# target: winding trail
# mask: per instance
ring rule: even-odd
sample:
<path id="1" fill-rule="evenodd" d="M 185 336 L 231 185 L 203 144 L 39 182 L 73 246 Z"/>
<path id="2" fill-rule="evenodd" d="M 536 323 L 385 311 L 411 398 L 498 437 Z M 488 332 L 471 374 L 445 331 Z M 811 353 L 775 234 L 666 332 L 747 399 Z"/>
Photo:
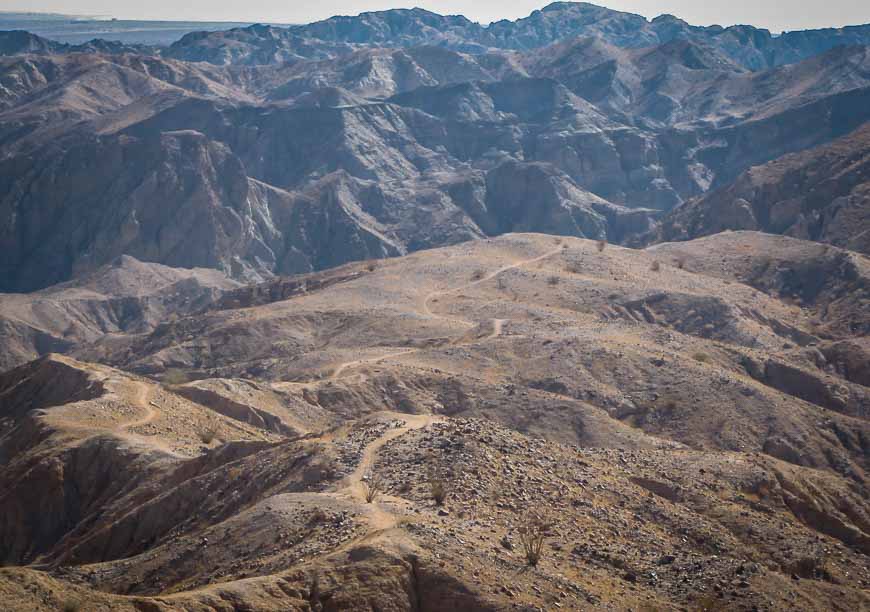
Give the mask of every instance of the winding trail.
<path id="1" fill-rule="evenodd" d="M 411 505 L 409 500 L 383 493 L 371 503 L 366 503 L 363 478 L 373 466 L 381 449 L 388 443 L 412 431 L 424 428 L 435 423 L 445 421 L 446 417 L 431 415 L 416 415 L 386 411 L 376 415 L 372 415 L 403 422 L 402 426 L 390 429 L 366 445 L 356 468 L 340 482 L 337 489 L 326 492 L 300 492 L 283 494 L 322 507 L 325 502 L 323 496 L 361 505 L 365 519 L 365 529 L 363 533 L 342 543 L 338 547 L 309 558 L 305 563 L 315 563 L 317 558 L 337 557 L 360 546 L 383 540 L 387 543 L 407 549 L 418 549 L 409 534 L 398 528 L 401 520 L 409 515 L 394 513 L 382 504 Z M 277 577 L 296 577 L 298 570 L 293 566 L 284 571 L 276 574 L 242 578 L 226 583 L 219 582 L 159 596 L 161 602 L 178 600 L 196 593 L 225 593 L 228 584 L 269 584 Z M 331 433 L 319 439 L 331 442 L 335 437 Z"/>
<path id="2" fill-rule="evenodd" d="M 129 431 L 134 428 L 146 425 L 156 420 L 159 415 L 158 411 L 154 409 L 154 404 L 150 401 L 151 395 L 151 389 L 145 383 L 137 382 L 138 391 L 136 397 L 136 403 L 147 411 L 145 416 L 130 422 L 125 423 L 122 428 L 125 431 Z"/>
<path id="3" fill-rule="evenodd" d="M 134 402 L 145 410 L 144 416 L 122 424 L 115 433 L 132 442 L 143 443 L 176 458 L 186 459 L 190 457 L 174 451 L 167 441 L 156 435 L 147 435 L 136 433 L 132 429 L 153 423 L 161 416 L 161 412 L 152 400 L 153 389 L 143 382 L 136 382 L 137 390 Z"/>
<path id="4" fill-rule="evenodd" d="M 524 260 L 501 268 L 479 279 L 454 288 L 436 291 L 429 293 L 423 303 L 423 309 L 426 314 L 432 317 L 461 323 L 470 326 L 474 326 L 475 324 L 466 320 L 451 317 L 437 313 L 431 310 L 429 303 L 436 297 L 465 290 L 474 287 L 492 280 L 504 273 L 508 271 L 521 268 L 541 261 L 562 252 L 562 246 L 539 256 L 528 260 Z"/>
<path id="5" fill-rule="evenodd" d="M 409 349 L 377 357 L 365 358 L 357 360 L 346 362 L 342 364 L 330 375 L 329 380 L 333 380 L 338 379 L 345 370 L 365 364 L 377 363 L 392 358 L 416 352 L 420 350 L 415 348 L 413 349 Z"/>
<path id="6" fill-rule="evenodd" d="M 366 491 L 363 479 L 371 470 L 375 463 L 379 452 L 386 444 L 412 431 L 424 428 L 432 424 L 444 421 L 444 417 L 432 415 L 415 415 L 400 413 L 384 412 L 381 416 L 404 422 L 402 426 L 390 429 L 366 446 L 355 470 L 341 481 L 338 489 L 328 494 L 339 498 L 343 498 L 358 504 L 366 511 L 367 529 L 362 535 L 347 542 L 338 550 L 346 550 L 373 539 L 397 527 L 401 516 L 394 513 L 385 507 L 384 502 L 396 505 L 405 505 L 409 503 L 407 500 L 381 492 L 371 503 L 366 502 Z"/>
<path id="7" fill-rule="evenodd" d="M 508 271 L 521 268 L 544 260 L 562 252 L 562 246 L 534 258 L 517 262 L 498 269 L 493 272 L 478 279 L 454 288 L 433 291 L 427 294 L 422 304 L 422 311 L 429 317 L 457 323 L 468 328 L 473 328 L 480 323 L 436 313 L 431 309 L 430 304 L 435 298 L 469 289 L 490 281 Z M 381 356 L 350 361 L 340 364 L 329 377 L 329 380 L 336 380 L 347 370 L 365 364 L 378 363 L 396 357 L 421 352 L 421 348 L 413 348 Z M 502 319 L 493 319 L 493 332 L 482 340 L 490 340 L 502 336 L 504 324 L 509 321 Z"/>

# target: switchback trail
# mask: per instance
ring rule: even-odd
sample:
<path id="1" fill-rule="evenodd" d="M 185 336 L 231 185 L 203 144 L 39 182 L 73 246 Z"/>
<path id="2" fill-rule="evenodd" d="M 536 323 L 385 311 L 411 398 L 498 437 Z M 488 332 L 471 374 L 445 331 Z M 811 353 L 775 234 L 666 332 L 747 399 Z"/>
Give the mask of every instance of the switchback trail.
<path id="1" fill-rule="evenodd" d="M 508 271 L 521 268 L 544 260 L 561 252 L 563 248 L 559 247 L 540 256 L 528 260 L 524 260 L 501 268 L 481 278 L 457 287 L 449 289 L 435 291 L 428 294 L 423 303 L 423 309 L 426 314 L 433 317 L 460 323 L 469 326 L 474 326 L 475 324 L 466 320 L 455 318 L 433 312 L 429 305 L 433 298 L 465 290 L 474 287 L 492 280 L 504 273 Z"/>
<path id="2" fill-rule="evenodd" d="M 366 446 L 354 471 L 342 480 L 340 487 L 334 494 L 339 497 L 348 497 L 368 510 L 368 528 L 365 534 L 349 542 L 344 548 L 350 548 L 363 542 L 371 540 L 374 536 L 397 527 L 400 517 L 385 508 L 383 502 L 398 504 L 406 504 L 407 500 L 389 495 L 382 491 L 370 504 L 366 502 L 365 476 L 370 473 L 376 461 L 379 451 L 388 443 L 414 430 L 421 429 L 445 419 L 434 415 L 414 415 L 399 413 L 385 413 L 385 416 L 393 417 L 399 421 L 403 421 L 403 425 L 390 429 Z"/>
<path id="3" fill-rule="evenodd" d="M 561 252 L 563 248 L 559 247 L 534 258 L 517 262 L 500 268 L 481 278 L 454 288 L 434 291 L 426 295 L 422 305 L 422 310 L 427 316 L 456 323 L 468 327 L 473 327 L 478 324 L 468 320 L 452 317 L 434 312 L 430 307 L 430 303 L 434 298 L 465 290 L 490 281 L 508 271 L 521 268 L 544 260 Z M 348 369 L 367 363 L 377 363 L 389 359 L 418 352 L 423 349 L 413 348 L 381 356 L 350 361 L 340 364 L 329 377 L 330 380 L 336 380 Z M 484 339 L 488 340 L 501 336 L 504 324 L 508 321 L 501 319 L 493 319 L 493 332 Z"/>
<path id="4" fill-rule="evenodd" d="M 156 420 L 158 416 L 158 411 L 154 409 L 153 405 L 150 400 L 151 391 L 145 383 L 136 383 L 138 388 L 136 396 L 136 403 L 146 411 L 144 416 L 133 421 L 125 423 L 122 429 L 128 431 L 134 428 L 146 425 Z"/>

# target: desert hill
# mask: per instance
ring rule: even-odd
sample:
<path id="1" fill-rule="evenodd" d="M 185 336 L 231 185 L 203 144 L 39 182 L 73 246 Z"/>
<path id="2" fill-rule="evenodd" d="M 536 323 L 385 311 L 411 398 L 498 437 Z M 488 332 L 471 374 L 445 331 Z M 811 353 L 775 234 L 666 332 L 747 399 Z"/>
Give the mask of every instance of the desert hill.
<path id="1" fill-rule="evenodd" d="M 86 276 L 31 294 L 0 294 L 0 334 L 3 349 L 0 355 L 0 371 L 4 371 L 50 352 L 64 352 L 79 343 L 92 341 L 114 333 L 143 332 L 154 328 L 166 319 L 197 311 L 227 290 L 239 285 L 216 270 L 171 268 L 157 264 L 146 264 L 125 255 Z"/>
<path id="2" fill-rule="evenodd" d="M 152 330 L 117 331 L 72 347 L 76 359 L 51 355 L 4 373 L 0 389 L 5 414 L 0 447 L 6 563 L 42 569 L 4 569 L 0 589 L 20 607 L 81 600 L 134 609 L 202 609 L 223 600 L 255 609 L 345 609 L 358 599 L 397 609 L 491 609 L 558 604 L 570 608 L 640 605 L 695 606 L 706 600 L 743 608 L 819 608 L 833 597 L 846 608 L 866 604 L 860 561 L 870 548 L 866 500 L 868 381 L 842 344 L 862 344 L 854 325 L 865 325 L 866 257 L 842 251 L 853 272 L 798 296 L 795 286 L 838 256 L 822 244 L 740 231 L 639 251 L 572 238 L 522 233 L 240 288 L 224 287 L 199 308 Z M 555 500 L 544 513 L 553 526 L 541 566 L 524 572 L 518 527 L 539 499 Z M 444 506 L 433 505 L 428 492 L 433 469 L 451 484 Z M 381 500 L 366 504 L 366 481 L 384 487 Z M 20 516 L 40 516 L 22 533 Z M 89 290 L 112 288 L 100 275 Z"/>
<path id="3" fill-rule="evenodd" d="M 43 460 L 65 465 L 58 485 L 76 478 L 75 498 L 42 487 L 44 498 L 32 501 L 18 497 L 18 512 L 4 512 L 8 526 L 18 514 L 34 510 L 28 503 L 57 509 L 40 519 L 71 526 L 31 545 L 6 561 L 38 560 L 40 570 L 8 568 L 0 571 L 0 589 L 14 609 L 54 609 L 84 601 L 113 609 L 203 610 L 230 603 L 258 610 L 359 609 L 360 601 L 390 609 L 435 610 L 446 604 L 465 611 L 545 606 L 570 608 L 642 605 L 810 607 L 834 599 L 844 610 L 867 602 L 857 585 L 869 579 L 858 571 L 868 538 L 858 525 L 866 525 L 867 503 L 836 475 L 809 470 L 754 453 L 712 453 L 673 448 L 598 451 L 529 438 L 482 420 L 385 412 L 346 422 L 340 429 L 280 440 L 257 439 L 253 431 L 222 421 L 219 442 L 197 447 L 188 438 L 187 419 L 164 421 L 168 409 L 190 416 L 202 411 L 178 396 L 111 371 L 53 357 L 15 373 L 34 385 L 49 372 L 70 385 L 101 383 L 104 386 L 79 402 L 53 407 L 46 396 L 39 410 L 20 420 L 14 431 L 39 430 L 44 440 Z M 525 570 L 517 528 L 536 506 L 553 529 L 537 569 Z M 3 445 L 4 454 L 12 455 L 4 471 L 4 490 L 26 487 L 29 479 L 46 476 L 33 467 L 22 474 L 28 451 Z M 427 470 L 442 470 L 450 491 L 442 507 L 430 500 Z M 384 493 L 367 504 L 365 482 L 378 478 Z M 90 465 L 106 465 L 102 483 L 135 483 L 135 487 L 102 484 Z M 113 428 L 93 437 L 98 421 L 117 419 Z M 141 392 L 149 397 L 150 417 L 135 405 Z M 82 437 L 79 416 L 91 414 L 89 436 Z M 559 500 L 543 509 L 534 500 Z"/>
<path id="4" fill-rule="evenodd" d="M 432 411 L 488 417 L 533 434 L 555 436 L 559 441 L 604 446 L 650 446 L 631 427 L 692 446 L 785 453 L 803 464 L 839 470 L 863 480 L 868 391 L 836 358 L 835 346 L 861 335 L 866 326 L 867 259 L 843 252 L 856 263 L 843 277 L 805 296 L 793 293 L 823 265 L 842 266 L 835 254 L 821 255 L 817 244 L 795 241 L 788 258 L 771 235 L 724 235 L 713 250 L 706 244 L 683 255 L 670 255 L 663 245 L 644 252 L 610 246 L 599 254 L 596 242 L 536 235 L 512 235 L 492 241 L 479 241 L 374 264 L 356 264 L 288 286 L 270 284 L 231 292 L 196 315 L 158 326 L 152 333 L 111 337 L 72 350 L 74 355 L 153 377 L 180 368 L 192 378 L 252 378 L 274 381 L 278 388 L 322 408 L 350 403 L 365 411 L 385 405 L 399 411 L 406 402 L 424 402 Z M 743 275 L 738 265 L 720 264 L 731 253 L 768 267 L 768 276 L 791 278 L 785 287 Z M 816 412 L 823 407 L 832 437 L 822 436 Z M 704 264 L 712 260 L 729 270 L 730 278 Z M 713 414 L 721 425 L 710 428 Z"/>

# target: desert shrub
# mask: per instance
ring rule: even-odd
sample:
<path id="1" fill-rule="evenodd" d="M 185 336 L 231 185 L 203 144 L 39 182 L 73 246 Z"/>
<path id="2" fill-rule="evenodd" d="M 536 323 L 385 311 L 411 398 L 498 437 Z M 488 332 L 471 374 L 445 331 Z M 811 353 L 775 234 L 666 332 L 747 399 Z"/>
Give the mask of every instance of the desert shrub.
<path id="1" fill-rule="evenodd" d="M 444 470 L 435 468 L 430 468 L 427 474 L 427 478 L 429 486 L 430 495 L 437 505 L 443 505 L 449 493 L 449 479 Z"/>
<path id="2" fill-rule="evenodd" d="M 308 522 L 309 526 L 314 526 L 325 523 L 329 520 L 329 515 L 322 509 L 318 508 L 313 511 L 309 517 Z"/>
<path id="3" fill-rule="evenodd" d="M 686 261 L 687 260 L 683 257 L 679 257 L 674 260 L 674 266 L 681 270 L 685 269 Z"/>
<path id="4" fill-rule="evenodd" d="M 431 482 L 430 483 L 430 493 L 437 506 L 443 505 L 448 493 L 447 483 L 442 480 L 436 480 Z"/>
<path id="5" fill-rule="evenodd" d="M 363 486 L 365 494 L 365 499 L 367 503 L 371 503 L 383 492 L 384 484 L 383 478 L 380 475 L 370 472 L 363 481 Z"/>
<path id="6" fill-rule="evenodd" d="M 608 244 L 606 240 L 598 240 L 596 246 L 597 249 L 599 253 L 603 252 L 606 248 Z"/>
<path id="7" fill-rule="evenodd" d="M 658 272 L 661 270 L 661 266 L 660 262 L 656 260 L 652 262 L 650 269 L 654 272 Z"/>
<path id="8" fill-rule="evenodd" d="M 526 561 L 529 566 L 537 566 L 542 556 L 544 544 L 549 531 L 549 526 L 539 514 L 531 513 L 522 519 L 522 523 L 518 530 L 520 543 L 521 542 Z"/>
<path id="9" fill-rule="evenodd" d="M 796 560 L 790 563 L 786 568 L 787 572 L 801 578 L 834 582 L 828 567 L 827 561 L 824 557 L 816 555 L 810 555 Z"/>
<path id="10" fill-rule="evenodd" d="M 565 270 L 569 273 L 578 274 L 583 270 L 579 262 L 571 262 L 567 264 Z"/>
<path id="11" fill-rule="evenodd" d="M 549 276 L 547 280 L 548 285 L 552 286 L 556 286 L 560 283 L 560 279 L 558 276 L 552 275 L 554 276 Z"/>
<path id="12" fill-rule="evenodd" d="M 482 280 L 485 276 L 485 272 L 482 270 L 477 270 L 472 274 L 471 279 L 473 281 L 477 281 Z"/>
<path id="13" fill-rule="evenodd" d="M 197 432 L 200 440 L 202 441 L 202 443 L 207 445 L 212 443 L 217 437 L 217 433 L 216 429 L 212 426 L 202 428 Z"/>
<path id="14" fill-rule="evenodd" d="M 366 266 L 366 270 L 369 272 L 373 272 L 377 270 L 378 268 L 378 263 L 375 261 L 369 261 Z"/>
<path id="15" fill-rule="evenodd" d="M 710 357 L 708 354 L 701 352 L 697 352 L 692 355 L 693 359 L 701 363 L 707 363 L 710 361 Z"/>
<path id="16" fill-rule="evenodd" d="M 80 612 L 82 609 L 82 604 L 77 601 L 69 600 L 63 603 L 62 608 L 63 612 Z"/>
<path id="17" fill-rule="evenodd" d="M 720 599 L 716 593 L 710 593 L 696 601 L 692 609 L 698 612 L 717 612 L 729 609 L 728 608 L 727 604 Z"/>
<path id="18" fill-rule="evenodd" d="M 166 384 L 171 385 L 181 385 L 190 382 L 191 378 L 185 371 L 177 368 L 172 368 L 166 370 L 161 380 Z"/>
<path id="19" fill-rule="evenodd" d="M 309 605 L 312 610 L 321 610 L 323 605 L 321 599 L 323 595 L 320 582 L 320 574 L 315 570 L 310 576 L 309 580 L 308 597 Z"/>

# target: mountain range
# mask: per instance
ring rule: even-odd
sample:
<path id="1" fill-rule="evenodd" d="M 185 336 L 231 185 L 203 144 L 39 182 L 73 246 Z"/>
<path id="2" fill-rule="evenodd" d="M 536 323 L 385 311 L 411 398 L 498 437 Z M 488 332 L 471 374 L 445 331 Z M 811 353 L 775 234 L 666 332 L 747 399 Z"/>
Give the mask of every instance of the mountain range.
<path id="1" fill-rule="evenodd" d="M 870 609 L 870 26 L 776 34 L 750 26 L 696 27 L 667 14 L 653 20 L 584 3 L 559 2 L 519 20 L 483 25 L 418 9 L 383 11 L 284 28 L 262 25 L 188 34 L 169 46 L 146 46 L 97 40 L 70 46 L 21 31 L 0 33 L 0 607 L 17 611 L 221 611 L 784 610 Z"/>
<path id="2" fill-rule="evenodd" d="M 90 272 L 124 254 L 166 265 L 218 268 L 243 281 L 322 269 L 350 261 L 396 255 L 512 231 L 544 231 L 620 242 L 655 233 L 669 211 L 736 181 L 752 167 L 843 138 L 867 121 L 869 65 L 865 27 L 773 35 L 750 27 L 696 28 L 670 16 L 650 20 L 586 4 L 556 3 L 519 21 L 480 26 L 460 17 L 444 17 L 418 9 L 380 12 L 287 28 L 260 26 L 188 35 L 166 49 L 139 49 L 96 41 L 74 48 L 15 31 L 0 35 L 0 166 L 0 244 L 8 255 L 0 268 L 0 290 L 31 291 Z M 848 244 L 854 224 L 839 224 L 833 243 Z"/>

